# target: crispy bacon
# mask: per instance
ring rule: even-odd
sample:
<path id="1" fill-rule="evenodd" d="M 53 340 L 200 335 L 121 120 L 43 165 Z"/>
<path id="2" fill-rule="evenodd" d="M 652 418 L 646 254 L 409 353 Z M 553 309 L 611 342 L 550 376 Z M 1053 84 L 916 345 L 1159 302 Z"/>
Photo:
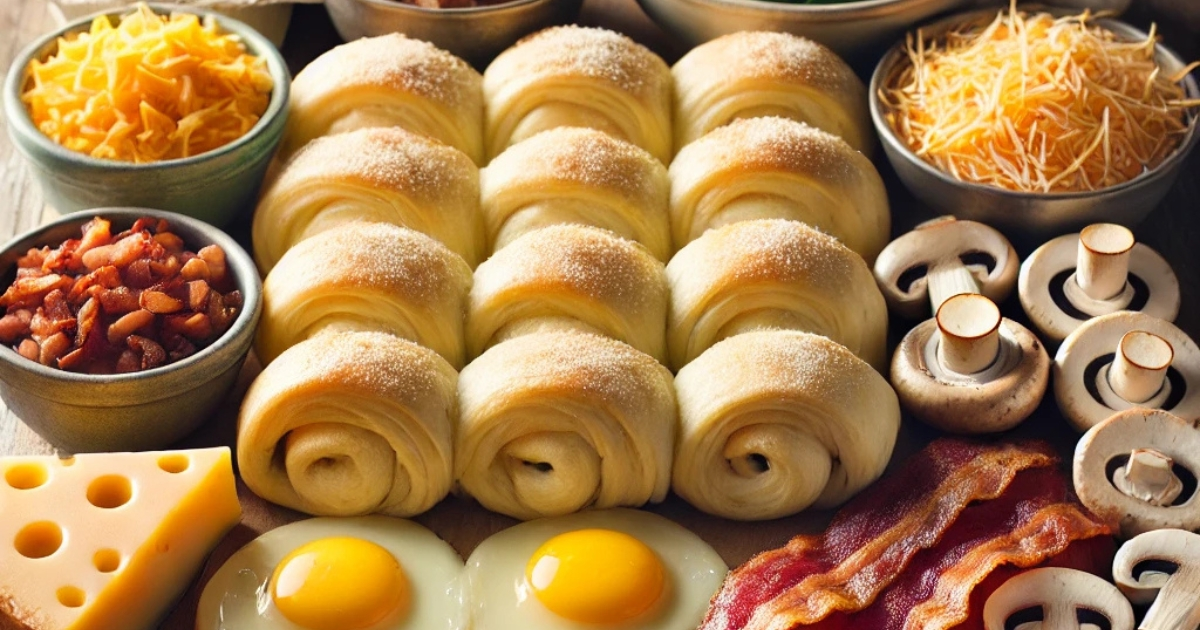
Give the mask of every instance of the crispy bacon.
<path id="1" fill-rule="evenodd" d="M 1088 514 L 1074 498 L 1050 448 L 1042 443 L 988 445 L 958 440 L 938 440 L 910 460 L 901 470 L 877 483 L 841 510 L 823 535 L 796 537 L 780 549 L 764 552 L 732 572 L 713 601 L 701 630 L 791 630 L 795 628 L 899 630 L 964 630 L 978 628 L 982 595 L 1003 583 L 988 577 L 1057 560 L 1078 568 L 1100 572 L 1112 558 L 1113 544 L 1108 528 Z"/>

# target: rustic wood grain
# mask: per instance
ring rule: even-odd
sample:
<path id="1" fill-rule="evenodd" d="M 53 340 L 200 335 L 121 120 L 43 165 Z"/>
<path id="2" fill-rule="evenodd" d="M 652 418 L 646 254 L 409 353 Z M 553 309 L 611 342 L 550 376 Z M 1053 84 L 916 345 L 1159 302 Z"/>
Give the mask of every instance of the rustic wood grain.
<path id="1" fill-rule="evenodd" d="M 1174 264 L 1183 286 L 1183 305 L 1178 322 L 1192 337 L 1200 337 L 1200 200 L 1200 151 L 1194 152 L 1166 202 L 1135 230 L 1139 239 L 1158 249 Z M 732 566 L 761 550 L 780 545 L 797 533 L 818 531 L 831 515 L 814 512 L 763 523 L 734 523 L 699 513 L 672 495 L 664 504 L 648 508 L 684 524 L 712 544 Z M 37 224 L 42 217 L 44 201 L 6 134 L 0 142 L 0 241 Z M 489 513 L 469 501 L 451 497 L 417 519 L 449 541 L 465 557 L 485 537 L 515 522 L 509 518 Z M 628 33 L 672 62 L 681 53 L 639 10 L 634 0 L 586 0 L 580 23 L 609 26 Z M 54 25 L 42 0 L 0 0 L 0 69 L 7 68 L 21 47 Z M 294 73 L 338 40 L 320 5 L 298 5 L 283 50 Z M 229 536 L 211 558 L 207 572 L 214 570 L 227 556 L 257 534 L 302 516 L 262 501 L 243 487 L 238 488 L 245 512 L 242 525 Z M 179 443 L 179 447 L 233 445 L 239 400 L 259 368 L 250 360 L 229 400 L 205 429 Z M 1077 437 L 1058 414 L 1051 394 L 1031 419 L 1010 435 L 1049 439 L 1066 455 Z M 0 455 L 47 453 L 53 450 L 0 404 Z M 920 207 L 897 180 L 882 155 L 877 161 L 888 187 L 899 233 L 924 216 Z M 892 462 L 893 467 L 938 434 L 906 418 Z M 1191 57 L 1200 55 L 1200 41 L 1195 32 L 1175 22 L 1166 31 L 1167 42 Z M 163 627 L 182 630 L 191 628 L 199 588 L 193 588 Z M 1158 15 L 1152 5 L 1136 3 L 1130 20 L 1143 26 Z M 1020 307 L 1015 297 L 1003 305 L 1005 313 L 1020 318 Z M 893 324 L 893 341 L 905 332 L 905 322 Z M 237 223 L 232 230 L 237 236 L 245 226 Z"/>

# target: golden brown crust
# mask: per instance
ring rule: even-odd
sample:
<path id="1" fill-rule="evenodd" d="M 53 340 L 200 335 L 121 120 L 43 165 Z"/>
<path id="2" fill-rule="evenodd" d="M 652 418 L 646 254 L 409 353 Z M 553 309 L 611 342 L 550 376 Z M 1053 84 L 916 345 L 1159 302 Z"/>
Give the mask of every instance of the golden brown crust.
<path id="1" fill-rule="evenodd" d="M 345 43 L 324 53 L 298 73 L 292 83 L 288 127 L 280 154 L 286 157 L 314 138 L 342 129 L 343 121 L 358 115 L 358 110 L 380 108 L 390 110 L 376 119 L 379 123 L 390 122 L 407 130 L 432 136 L 465 152 L 476 162 L 482 161 L 482 136 L 483 104 L 481 75 L 463 60 L 427 42 L 394 33 Z"/>
<path id="2" fill-rule="evenodd" d="M 541 132 L 508 148 L 481 172 L 481 206 L 493 250 L 500 249 L 499 235 L 511 240 L 530 229 L 551 222 L 583 222 L 608 229 L 645 245 L 661 260 L 669 258 L 671 251 L 668 211 L 669 185 L 666 168 L 645 150 L 600 131 L 584 128 L 562 127 Z M 537 206 L 537 218 L 524 216 L 522 211 Z"/>
<path id="3" fill-rule="evenodd" d="M 849 66 L 831 50 L 813 41 L 789 33 L 751 31 L 728 34 L 700 45 L 680 59 L 671 70 L 675 80 L 675 112 L 676 146 L 680 147 L 737 118 L 757 115 L 764 110 L 810 124 L 842 138 L 855 149 L 869 154 L 874 142 L 867 106 L 866 87 Z"/>
<path id="4" fill-rule="evenodd" d="M 483 255 L 483 236 L 478 209 L 478 169 L 464 153 L 434 140 L 396 128 L 369 128 L 316 139 L 291 158 L 261 196 L 253 221 L 253 241 L 256 260 L 261 271 L 268 272 L 291 246 L 321 230 L 355 220 L 393 223 L 422 232 L 439 240 L 474 266 Z"/>
<path id="5" fill-rule="evenodd" d="M 886 244 L 890 229 L 890 211 L 883 181 L 869 160 L 838 137 L 802 123 L 776 117 L 741 119 L 711 132 L 682 149 L 670 166 L 672 228 L 676 246 L 681 247 L 711 227 L 732 221 L 721 214 L 730 206 L 754 197 L 772 200 L 777 204 L 757 218 L 787 218 L 802 220 L 832 234 L 870 262 Z"/>
<path id="6" fill-rule="evenodd" d="M 668 295 L 664 267 L 644 247 L 597 228 L 573 225 L 559 225 L 536 230 L 518 239 L 477 268 L 468 308 L 468 344 L 472 355 L 480 353 L 493 343 L 497 332 L 522 320 L 550 316 L 580 320 L 585 326 L 628 343 L 661 361 L 665 361 L 665 330 Z"/>

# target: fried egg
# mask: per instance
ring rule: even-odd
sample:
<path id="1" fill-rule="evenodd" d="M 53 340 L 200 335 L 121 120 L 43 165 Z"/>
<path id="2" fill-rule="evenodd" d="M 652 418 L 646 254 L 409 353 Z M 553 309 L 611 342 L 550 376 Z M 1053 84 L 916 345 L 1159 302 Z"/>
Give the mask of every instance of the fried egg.
<path id="1" fill-rule="evenodd" d="M 464 589 L 472 630 L 695 630 L 729 569 L 717 553 L 696 535 L 662 516 L 636 510 L 614 509 L 593 511 L 526 522 L 500 532 L 484 540 L 469 557 L 464 574 Z"/>
<path id="2" fill-rule="evenodd" d="M 459 584 L 464 564 L 455 551 L 431 531 L 411 521 L 382 516 L 346 518 L 314 518 L 286 525 L 263 534 L 233 554 L 210 579 L 201 595 L 196 618 L 196 630 L 461 630 L 465 616 Z"/>

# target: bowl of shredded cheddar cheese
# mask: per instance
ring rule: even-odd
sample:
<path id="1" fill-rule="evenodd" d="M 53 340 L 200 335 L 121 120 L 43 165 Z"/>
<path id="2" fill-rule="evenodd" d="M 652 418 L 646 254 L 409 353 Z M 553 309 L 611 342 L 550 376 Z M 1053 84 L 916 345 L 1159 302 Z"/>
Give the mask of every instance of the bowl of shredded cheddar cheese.
<path id="1" fill-rule="evenodd" d="M 906 187 L 937 212 L 988 223 L 1019 239 L 1031 241 L 1067 232 L 1094 222 L 1137 223 L 1154 209 L 1171 188 L 1187 155 L 1200 137 L 1197 126 L 1200 91 L 1189 67 L 1178 56 L 1158 43 L 1153 26 L 1148 34 L 1122 22 L 1085 13 L 1028 12 L 1014 8 L 982 11 L 952 17 L 912 33 L 885 56 L 874 71 L 870 91 L 872 117 L 888 157 Z"/>
<path id="2" fill-rule="evenodd" d="M 15 146 L 27 158 L 49 204 L 63 214 L 105 206 L 135 206 L 165 209 L 224 226 L 238 213 L 251 207 L 283 131 L 291 76 L 280 53 L 266 38 L 242 23 L 205 10 L 140 4 L 119 13 L 109 12 L 85 17 L 29 45 L 15 60 L 4 85 L 4 110 Z"/>

